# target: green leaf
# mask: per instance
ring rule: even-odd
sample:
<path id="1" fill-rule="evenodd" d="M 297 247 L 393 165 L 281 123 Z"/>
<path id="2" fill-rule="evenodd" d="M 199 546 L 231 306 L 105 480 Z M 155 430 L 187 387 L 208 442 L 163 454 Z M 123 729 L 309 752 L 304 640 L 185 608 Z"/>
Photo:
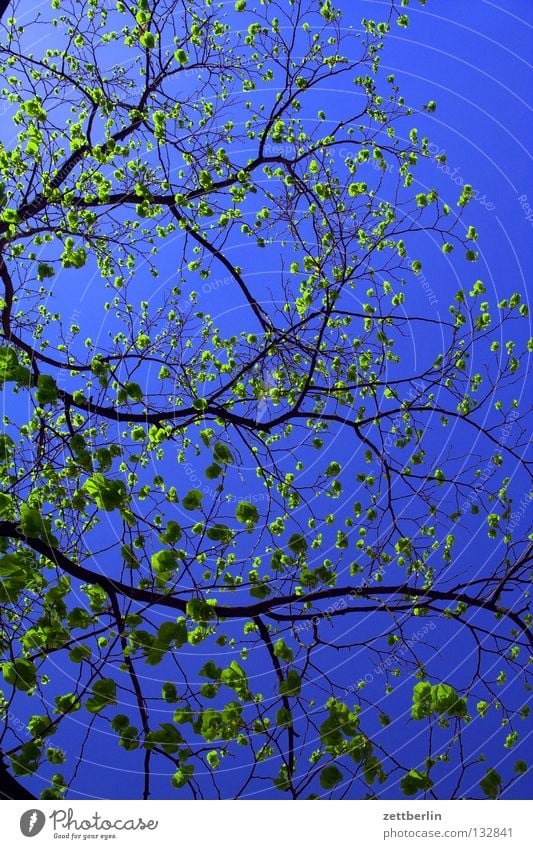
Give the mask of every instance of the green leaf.
<path id="1" fill-rule="evenodd" d="M 213 181 L 210 173 L 206 169 L 202 169 L 199 174 L 199 181 L 201 186 L 205 189 L 209 189 L 213 185 Z"/>
<path id="2" fill-rule="evenodd" d="M 22 691 L 26 692 L 35 687 L 37 679 L 37 671 L 35 666 L 32 661 L 20 657 L 12 662 L 4 662 L 2 665 L 2 673 L 4 678 L 7 683 Z"/>
<path id="3" fill-rule="evenodd" d="M 93 498 L 99 508 L 107 512 L 110 512 L 120 507 L 124 504 L 126 496 L 126 487 L 123 481 L 105 478 L 102 474 L 97 473 L 86 481 L 83 488 L 89 496 Z"/>
<path id="4" fill-rule="evenodd" d="M 163 533 L 159 535 L 159 541 L 165 544 L 172 545 L 177 542 L 182 538 L 182 530 L 180 525 L 175 520 L 169 520 Z"/>
<path id="5" fill-rule="evenodd" d="M 61 714 L 73 713 L 81 709 L 81 704 L 75 693 L 69 693 L 55 697 L 55 708 L 54 713 Z"/>
<path id="6" fill-rule="evenodd" d="M 51 376 L 42 374 L 38 376 L 36 398 L 40 405 L 49 404 L 54 403 L 58 398 L 58 388 L 55 380 Z"/>
<path id="7" fill-rule="evenodd" d="M 51 726 L 51 722 L 49 717 L 45 715 L 33 715 L 28 722 L 28 730 L 33 736 L 42 737 L 51 736 L 57 730 L 57 726 Z"/>
<path id="8" fill-rule="evenodd" d="M 172 754 L 176 753 L 183 742 L 183 737 L 175 726 L 171 723 L 161 723 L 158 730 L 149 732 L 146 737 L 145 747 L 150 750 L 156 745 L 168 754 Z"/>
<path id="9" fill-rule="evenodd" d="M 277 711 L 276 716 L 276 727 L 287 727 L 292 725 L 293 719 L 292 712 L 288 709 L 282 708 Z"/>
<path id="10" fill-rule="evenodd" d="M 51 527 L 51 519 L 48 517 L 43 517 L 40 511 L 25 504 L 21 504 L 20 509 L 20 527 L 23 534 L 29 538 L 41 539 L 49 545 L 54 546 L 57 544 L 57 538 L 52 534 Z"/>
<path id="11" fill-rule="evenodd" d="M 3 579 L 15 577 L 25 578 L 24 562 L 18 554 L 8 554 L 0 558 L 0 577 Z"/>
<path id="12" fill-rule="evenodd" d="M 124 388 L 129 398 L 135 401 L 143 401 L 143 392 L 139 384 L 134 382 L 127 382 L 124 384 Z"/>
<path id="13" fill-rule="evenodd" d="M 118 714 L 111 720 L 110 724 L 113 729 L 114 730 L 119 732 L 125 729 L 130 723 L 129 717 L 123 714 Z"/>
<path id="14" fill-rule="evenodd" d="M 356 197 L 367 192 L 368 187 L 366 183 L 362 182 L 351 183 L 348 188 L 348 192 L 351 197 Z"/>
<path id="15" fill-rule="evenodd" d="M 294 670 L 289 670 L 284 680 L 280 683 L 279 690 L 280 695 L 287 695 L 295 698 L 299 696 L 301 692 L 301 684 L 302 684 L 300 675 Z"/>
<path id="16" fill-rule="evenodd" d="M 291 783 L 289 779 L 287 765 L 283 763 L 279 771 L 278 776 L 274 780 L 274 785 L 278 791 L 282 792 L 286 792 L 290 791 Z"/>
<path id="17" fill-rule="evenodd" d="M 433 787 L 433 782 L 428 776 L 426 772 L 422 772 L 412 769 L 405 775 L 401 781 L 400 786 L 403 793 L 408 796 L 416 795 L 419 792 L 427 791 Z"/>
<path id="18" fill-rule="evenodd" d="M 92 691 L 92 697 L 88 698 L 85 703 L 85 708 L 91 713 L 95 714 L 101 711 L 110 705 L 116 703 L 116 683 L 113 679 L 105 678 L 97 681 L 93 684 Z"/>
<path id="19" fill-rule="evenodd" d="M 173 703 L 178 701 L 177 689 L 175 684 L 171 682 L 165 682 L 162 687 L 162 696 L 164 700 L 168 703 Z"/>
<path id="20" fill-rule="evenodd" d="M 328 790 L 332 789 L 342 782 L 343 776 L 340 770 L 335 765 L 331 765 L 322 769 L 320 773 L 320 784 L 323 789 Z"/>
<path id="21" fill-rule="evenodd" d="M 144 48 L 149 49 L 154 49 L 156 42 L 154 35 L 150 32 L 144 32 L 139 39 L 140 43 Z"/>
<path id="22" fill-rule="evenodd" d="M 73 662 L 77 663 L 81 663 L 85 659 L 91 658 L 92 652 L 90 647 L 86 645 L 81 644 L 73 647 L 69 653 L 69 659 Z"/>
<path id="23" fill-rule="evenodd" d="M 497 799 L 501 791 L 502 779 L 499 773 L 492 768 L 489 768 L 484 777 L 480 782 L 480 786 L 482 790 L 488 798 L 493 800 Z"/>
<path id="24" fill-rule="evenodd" d="M 11 766 L 15 775 L 30 775 L 36 772 L 39 767 L 40 761 L 42 754 L 42 744 L 40 745 L 35 741 L 31 741 L 23 744 L 16 756 L 10 758 Z"/>
<path id="25" fill-rule="evenodd" d="M 41 282 L 46 279 L 51 278 L 55 276 L 55 272 L 53 267 L 47 263 L 39 262 L 37 269 L 37 278 L 39 282 Z"/>
<path id="26" fill-rule="evenodd" d="M 249 593 L 251 597 L 256 598 L 262 600 L 268 597 L 271 593 L 270 589 L 266 583 L 262 583 L 253 586 L 250 588 Z"/>
<path id="27" fill-rule="evenodd" d="M 187 632 L 185 620 L 182 616 L 181 618 L 173 622 L 163 622 L 158 628 L 155 638 L 145 632 L 135 632 L 138 633 L 143 633 L 147 639 L 146 645 L 149 649 L 145 658 L 145 662 L 151 666 L 156 666 L 161 662 L 166 652 L 168 652 L 173 644 L 177 648 L 181 648 L 187 641 Z"/>
<path id="28" fill-rule="evenodd" d="M 10 496 L 0 492 L 0 518 L 8 519 L 12 517 L 13 513 L 13 502 Z"/>
<path id="29" fill-rule="evenodd" d="M 245 501 L 241 501 L 238 505 L 235 512 L 236 517 L 239 522 L 249 525 L 255 525 L 259 519 L 259 511 L 254 505 Z"/>
<path id="30" fill-rule="evenodd" d="M 18 384 L 27 387 L 33 385 L 33 379 L 29 369 L 19 364 L 16 352 L 11 348 L 0 346 L 0 389 L 4 383 L 14 381 Z"/>
<path id="31" fill-rule="evenodd" d="M 12 457 L 15 444 L 11 438 L 5 433 L 0 434 L 0 462 L 9 462 Z"/>
<path id="32" fill-rule="evenodd" d="M 121 731 L 119 741 L 119 745 L 127 751 L 135 751 L 139 746 L 139 730 L 134 726 L 129 725 Z"/>
<path id="33" fill-rule="evenodd" d="M 213 750 L 207 753 L 206 759 L 209 764 L 213 769 L 217 769 L 220 764 L 220 759 L 217 751 Z"/>
<path id="34" fill-rule="evenodd" d="M 185 50 L 181 49 L 175 50 L 174 56 L 175 60 L 181 65 L 186 65 L 188 62 L 188 55 Z"/>
<path id="35" fill-rule="evenodd" d="M 450 715 L 455 715 L 460 714 L 464 715 L 466 704 L 464 700 L 460 699 L 454 688 L 449 685 L 441 683 L 432 687 L 431 692 L 431 697 L 433 710 L 440 714 L 448 713 Z"/>
<path id="36" fill-rule="evenodd" d="M 196 598 L 188 601 L 186 607 L 187 614 L 190 618 L 199 623 L 206 622 L 216 617 L 216 612 L 213 607 L 213 606 L 203 599 Z"/>
<path id="37" fill-rule="evenodd" d="M 283 661 L 288 663 L 292 662 L 294 657 L 293 652 L 286 644 L 284 640 L 279 638 L 274 645 L 274 654 Z"/>
<path id="38" fill-rule="evenodd" d="M 431 715 L 433 709 L 432 696 L 432 686 L 427 682 L 418 682 L 413 689 L 413 703 L 411 711 L 411 716 L 415 719 L 419 720 Z"/>
<path id="39" fill-rule="evenodd" d="M 233 533 L 231 529 L 225 525 L 218 523 L 207 529 L 206 534 L 207 538 L 213 541 L 218 542 L 229 543 L 233 537 Z"/>
<path id="40" fill-rule="evenodd" d="M 151 560 L 152 567 L 155 573 L 159 575 L 162 574 L 168 574 L 174 572 L 178 566 L 178 562 L 175 551 L 165 549 L 158 552 L 156 552 L 152 555 Z"/>
<path id="41" fill-rule="evenodd" d="M 190 511 L 200 509 L 202 502 L 203 495 L 201 491 L 197 489 L 191 489 L 182 500 L 182 504 L 185 509 Z"/>
<path id="42" fill-rule="evenodd" d="M 214 661 L 210 660 L 203 666 L 199 673 L 200 676 L 208 678 L 214 680 L 219 680 L 222 672 L 222 668 L 216 665 Z"/>
<path id="43" fill-rule="evenodd" d="M 308 548 L 308 544 L 304 536 L 298 533 L 293 533 L 289 539 L 287 544 L 291 551 L 298 555 L 307 553 Z"/>
<path id="44" fill-rule="evenodd" d="M 194 773 L 194 765 L 182 765 L 174 774 L 171 780 L 172 784 L 175 788 L 180 789 L 186 785 L 190 780 Z"/>
<path id="45" fill-rule="evenodd" d="M 398 540 L 395 544 L 395 551 L 399 554 L 404 554 L 410 556 L 412 552 L 412 543 L 410 538 L 404 537 Z"/>
<path id="46" fill-rule="evenodd" d="M 234 690 L 237 695 L 244 701 L 250 700 L 252 696 L 248 686 L 248 681 L 246 673 L 236 661 L 232 661 L 229 667 L 221 671 L 220 679 L 221 683 Z"/>
<path id="47" fill-rule="evenodd" d="M 213 449 L 213 456 L 216 462 L 224 465 L 233 464 L 234 462 L 234 458 L 231 452 L 227 447 L 227 446 L 220 442 L 217 442 Z"/>
<path id="48" fill-rule="evenodd" d="M 92 617 L 84 608 L 77 607 L 70 611 L 67 617 L 67 621 L 70 628 L 87 629 L 94 619 Z"/>

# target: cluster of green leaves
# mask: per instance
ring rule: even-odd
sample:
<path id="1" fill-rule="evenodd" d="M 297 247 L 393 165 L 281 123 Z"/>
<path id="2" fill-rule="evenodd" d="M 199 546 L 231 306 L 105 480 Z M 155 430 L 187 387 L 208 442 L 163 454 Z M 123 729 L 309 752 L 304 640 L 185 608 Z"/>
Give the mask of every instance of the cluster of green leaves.
<path id="1" fill-rule="evenodd" d="M 454 688 L 444 683 L 433 685 L 427 682 L 423 681 L 416 684 L 413 691 L 413 704 L 411 714 L 413 718 L 418 720 L 436 714 L 440 716 L 446 715 L 464 718 L 468 717 L 466 700 L 459 697 Z"/>

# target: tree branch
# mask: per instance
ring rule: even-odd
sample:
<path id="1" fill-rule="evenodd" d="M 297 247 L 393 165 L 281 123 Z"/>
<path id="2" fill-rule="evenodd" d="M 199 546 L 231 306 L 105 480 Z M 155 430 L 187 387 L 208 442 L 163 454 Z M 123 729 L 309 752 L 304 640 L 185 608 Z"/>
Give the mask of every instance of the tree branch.
<path id="1" fill-rule="evenodd" d="M 8 770 L 0 756 L 0 800 L 35 800 L 37 797 L 33 795 L 30 791 L 23 787 L 17 780 Z"/>
<path id="2" fill-rule="evenodd" d="M 397 585 L 348 586 L 329 588 L 304 594 L 290 593 L 285 596 L 269 598 L 252 604 L 229 606 L 218 604 L 212 607 L 218 618 L 254 618 L 264 614 L 271 614 L 279 608 L 294 604 L 304 604 L 344 597 L 376 599 L 375 611 L 386 612 L 390 605 L 390 598 L 395 596 L 403 603 L 408 599 L 416 600 L 416 607 L 424 607 L 426 601 L 444 601 L 450 603 L 461 603 L 508 617 L 520 627 L 533 648 L 533 635 L 530 628 L 510 609 L 496 603 L 493 597 L 481 598 L 456 589 L 442 590 L 414 587 L 406 583 Z M 186 613 L 187 599 L 134 587 L 95 572 L 75 563 L 58 550 L 39 539 L 25 537 L 14 522 L 0 521 L 0 536 L 19 540 L 29 545 L 32 549 L 45 556 L 73 577 L 88 583 L 100 585 L 110 596 L 119 593 L 129 599 L 151 605 L 157 605 Z M 279 617 L 292 620 L 320 618 L 332 614 L 308 611 L 297 616 L 293 614 Z M 387 606 L 378 600 L 384 596 L 388 597 Z M 335 612 L 339 614 L 349 612 L 344 609 Z"/>
<path id="3" fill-rule="evenodd" d="M 12 0 L 0 0 L 0 22 L 8 9 L 11 4 Z"/>

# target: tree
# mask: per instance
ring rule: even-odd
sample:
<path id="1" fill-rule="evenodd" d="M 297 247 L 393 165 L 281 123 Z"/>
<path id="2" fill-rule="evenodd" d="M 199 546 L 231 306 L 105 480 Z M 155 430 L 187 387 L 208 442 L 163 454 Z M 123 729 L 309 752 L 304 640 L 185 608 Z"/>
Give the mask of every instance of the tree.
<path id="1" fill-rule="evenodd" d="M 452 198 L 422 184 L 432 165 L 429 142 L 417 129 L 425 111 L 407 106 L 393 77 L 380 71 L 380 56 L 390 28 L 409 24 L 402 3 L 390 2 L 384 21 L 365 20 L 360 31 L 346 29 L 331 0 L 239 1 L 229 12 L 208 1 L 52 0 L 50 16 L 3 16 L 0 71 L 14 137 L 3 128 L 0 156 L 1 379 L 4 401 L 0 543 L 4 795 L 31 793 L 56 799 L 103 786 L 107 755 L 132 778 L 125 795 L 150 797 L 271 797 L 498 796 L 527 770 L 521 757 L 501 766 L 495 750 L 520 749 L 532 641 L 527 593 L 533 550 L 521 518 L 528 479 L 526 411 L 518 396 L 528 352 L 526 306 L 512 289 L 496 304 L 475 272 L 477 230 L 465 219 L 474 190 L 468 185 Z M 428 266 L 451 307 L 438 316 L 424 293 Z M 465 282 L 448 290 L 449 268 Z M 476 541 L 482 562 L 472 562 L 471 538 Z M 40 38 L 44 21 L 54 41 Z"/>

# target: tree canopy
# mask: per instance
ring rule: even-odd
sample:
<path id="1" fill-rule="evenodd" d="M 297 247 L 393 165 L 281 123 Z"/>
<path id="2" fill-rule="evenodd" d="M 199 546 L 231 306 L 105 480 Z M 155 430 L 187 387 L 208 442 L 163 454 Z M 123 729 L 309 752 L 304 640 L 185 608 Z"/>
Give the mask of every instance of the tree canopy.
<path id="1" fill-rule="evenodd" d="M 331 0 L 241 0 L 229 6 L 205 0 L 51 0 L 50 7 L 1 6 L 0 71 L 5 116 L 0 141 L 0 379 L 4 404 L 0 452 L 0 611 L 1 679 L 0 790 L 7 797 L 96 795 L 110 764 L 123 771 L 119 793 L 141 798 L 264 798 L 497 797 L 528 770 L 522 754 L 532 641 L 528 591 L 533 551 L 524 516 L 530 485 L 524 376 L 531 349 L 527 307 L 507 280 L 497 303 L 476 271 L 478 233 L 468 218 L 472 186 L 436 188 L 435 155 L 418 127 L 437 104 L 410 106 L 380 62 L 389 31 L 407 26 L 406 1 L 383 3 L 383 19 L 348 28 Z M 432 283 L 446 309 L 437 314 L 427 293 Z"/>

